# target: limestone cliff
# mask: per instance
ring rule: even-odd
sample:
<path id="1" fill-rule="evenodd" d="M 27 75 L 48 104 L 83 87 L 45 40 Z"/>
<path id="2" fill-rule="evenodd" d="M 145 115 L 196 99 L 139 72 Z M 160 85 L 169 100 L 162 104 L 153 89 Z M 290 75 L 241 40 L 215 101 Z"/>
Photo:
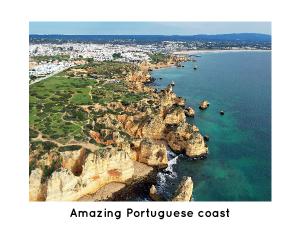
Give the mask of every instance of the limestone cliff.
<path id="1" fill-rule="evenodd" d="M 29 179 L 29 200 L 32 201 L 41 201 L 45 200 L 46 195 L 45 192 L 45 188 L 43 184 L 41 183 L 43 172 L 41 169 L 34 169 L 36 170 L 32 171 Z"/>
<path id="2" fill-rule="evenodd" d="M 119 150 L 116 148 L 106 148 L 98 152 L 97 154 L 93 153 L 88 154 L 86 159 L 80 176 L 75 176 L 70 170 L 66 169 L 54 172 L 51 178 L 49 179 L 47 189 L 47 201 L 52 200 L 58 200 L 69 201 L 76 200 L 85 195 L 96 192 L 101 187 L 111 182 L 124 182 L 132 177 L 134 172 L 133 163 L 130 157 L 125 151 Z"/>
<path id="3" fill-rule="evenodd" d="M 156 166 L 160 168 L 166 168 L 168 165 L 167 151 L 166 147 L 163 143 L 155 142 L 151 140 L 147 139 L 145 139 L 141 142 L 140 147 L 140 149 L 138 157 L 138 161 L 144 163 L 145 163 L 151 166 Z"/>
<path id="4" fill-rule="evenodd" d="M 173 108 L 168 111 L 164 120 L 165 124 L 170 125 L 177 125 L 181 123 L 186 121 L 186 119 L 185 114 L 183 109 L 179 107 L 175 107 L 177 108 Z"/>
<path id="5" fill-rule="evenodd" d="M 195 110 L 193 108 L 189 107 L 187 107 L 184 111 L 185 115 L 188 117 L 194 117 L 195 115 Z"/>
<path id="6" fill-rule="evenodd" d="M 183 178 L 176 191 L 173 198 L 172 197 L 172 201 L 190 201 L 192 197 L 193 187 L 193 182 L 191 178 L 192 177 L 183 177 Z"/>
<path id="7" fill-rule="evenodd" d="M 176 152 L 181 153 L 185 152 L 186 155 L 190 157 L 197 157 L 204 156 L 208 153 L 208 149 L 204 141 L 203 137 L 194 127 L 189 124 L 185 123 L 178 125 L 175 129 L 174 129 L 169 132 L 166 137 L 168 144 L 171 148 L 173 150 Z"/>

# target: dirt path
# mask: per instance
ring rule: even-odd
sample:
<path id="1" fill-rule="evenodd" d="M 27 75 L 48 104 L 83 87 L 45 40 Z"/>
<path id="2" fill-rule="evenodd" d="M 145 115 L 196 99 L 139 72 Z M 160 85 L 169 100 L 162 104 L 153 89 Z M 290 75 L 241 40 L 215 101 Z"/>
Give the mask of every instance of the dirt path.
<path id="1" fill-rule="evenodd" d="M 46 138 L 43 138 L 43 134 L 40 131 L 36 130 L 34 130 L 38 132 L 38 136 L 37 137 L 32 139 L 32 141 L 41 141 L 46 142 L 44 141 L 49 141 L 55 144 L 59 147 L 73 145 L 78 145 L 88 149 L 92 151 L 93 152 L 98 150 L 99 148 L 99 147 L 91 143 L 85 142 L 76 142 L 74 141 L 73 143 L 69 142 L 65 144 L 63 144 L 55 140 Z"/>

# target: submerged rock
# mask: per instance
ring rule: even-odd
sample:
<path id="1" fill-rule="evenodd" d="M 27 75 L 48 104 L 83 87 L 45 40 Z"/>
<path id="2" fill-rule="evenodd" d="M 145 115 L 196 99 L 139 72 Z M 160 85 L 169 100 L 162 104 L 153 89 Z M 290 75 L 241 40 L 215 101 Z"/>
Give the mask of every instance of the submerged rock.
<path id="1" fill-rule="evenodd" d="M 178 187 L 176 191 L 175 192 L 174 196 L 172 199 L 172 201 L 190 201 L 192 197 L 193 187 L 193 182 L 191 178 L 192 177 L 183 177 L 183 178 Z"/>

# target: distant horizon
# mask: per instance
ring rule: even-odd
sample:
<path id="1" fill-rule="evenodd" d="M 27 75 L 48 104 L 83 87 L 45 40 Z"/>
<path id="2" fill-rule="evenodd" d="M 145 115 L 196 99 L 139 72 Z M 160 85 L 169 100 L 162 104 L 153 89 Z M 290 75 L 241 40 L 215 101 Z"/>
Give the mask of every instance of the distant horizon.
<path id="1" fill-rule="evenodd" d="M 48 33 L 43 34 L 37 33 L 31 33 L 28 35 L 55 35 L 74 36 L 113 36 L 191 36 L 204 35 L 213 36 L 218 35 L 222 35 L 241 34 L 253 34 L 266 35 L 271 36 L 271 34 L 263 33 L 248 32 L 232 33 L 228 32 L 230 33 L 223 33 L 209 34 L 205 33 L 193 34 L 64 34 L 60 33 L 54 34 L 56 33 L 50 34 L 46 34 Z"/>
<path id="2" fill-rule="evenodd" d="M 29 34 L 32 35 L 159 35 L 172 36 L 176 35 L 180 36 L 203 35 L 236 34 L 245 33 L 251 33 L 271 35 L 271 22 L 75 22 L 61 22 L 57 21 L 49 22 L 42 22 L 34 21 L 29 23 Z"/>

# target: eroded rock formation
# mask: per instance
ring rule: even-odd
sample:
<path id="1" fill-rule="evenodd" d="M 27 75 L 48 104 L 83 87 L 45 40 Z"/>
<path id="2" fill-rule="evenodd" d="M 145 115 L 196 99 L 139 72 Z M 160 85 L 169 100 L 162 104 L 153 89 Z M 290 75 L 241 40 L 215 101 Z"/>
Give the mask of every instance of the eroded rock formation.
<path id="1" fill-rule="evenodd" d="M 132 178 L 134 171 L 133 162 L 129 155 L 124 151 L 117 148 L 110 147 L 99 151 L 97 154 L 93 153 L 88 154 L 83 167 L 82 174 L 79 176 L 75 176 L 70 170 L 66 169 L 54 172 L 48 182 L 47 191 L 47 201 L 52 200 L 63 200 L 65 201 L 76 200 L 85 195 L 96 192 L 101 187 L 111 182 L 124 182 L 131 178 Z"/>
<path id="2" fill-rule="evenodd" d="M 46 195 L 45 191 L 45 187 L 42 183 L 42 179 L 43 171 L 40 169 L 36 169 L 31 172 L 29 180 L 29 200 L 32 201 L 41 201 L 45 200 Z"/>
<path id="3" fill-rule="evenodd" d="M 193 187 L 193 182 L 191 178 L 192 177 L 183 177 L 183 178 L 176 191 L 173 198 L 172 197 L 172 201 L 190 201 L 192 197 Z"/>
<path id="4" fill-rule="evenodd" d="M 170 125 L 177 125 L 181 123 L 186 121 L 185 114 L 183 109 L 179 107 L 174 107 L 176 108 L 172 108 L 168 111 L 164 120 L 165 124 Z"/>
<path id="5" fill-rule="evenodd" d="M 149 191 L 149 195 L 152 200 L 155 201 L 162 201 L 162 199 L 158 193 L 157 189 L 156 189 L 155 185 L 152 185 Z"/>
<path id="6" fill-rule="evenodd" d="M 194 127 L 186 123 L 183 123 L 178 126 L 173 130 L 168 133 L 166 137 L 168 144 L 172 150 L 178 153 L 185 153 L 187 156 L 192 157 L 199 157 L 204 156 L 208 153 L 208 149 L 205 143 L 202 135 L 197 131 L 196 132 Z"/>
<path id="7" fill-rule="evenodd" d="M 189 107 L 187 107 L 184 111 L 185 115 L 188 117 L 194 117 L 195 115 L 195 110 L 193 108 Z"/>
<path id="8" fill-rule="evenodd" d="M 147 164 L 151 166 L 156 166 L 160 168 L 166 168 L 168 165 L 167 150 L 165 145 L 161 142 L 155 142 L 151 140 L 147 139 L 145 139 L 141 142 L 140 147 L 140 151 L 138 157 L 138 161 Z"/>
<path id="9" fill-rule="evenodd" d="M 199 107 L 200 109 L 204 110 L 208 108 L 209 106 L 209 102 L 206 100 L 202 101 L 201 100 Z"/>

